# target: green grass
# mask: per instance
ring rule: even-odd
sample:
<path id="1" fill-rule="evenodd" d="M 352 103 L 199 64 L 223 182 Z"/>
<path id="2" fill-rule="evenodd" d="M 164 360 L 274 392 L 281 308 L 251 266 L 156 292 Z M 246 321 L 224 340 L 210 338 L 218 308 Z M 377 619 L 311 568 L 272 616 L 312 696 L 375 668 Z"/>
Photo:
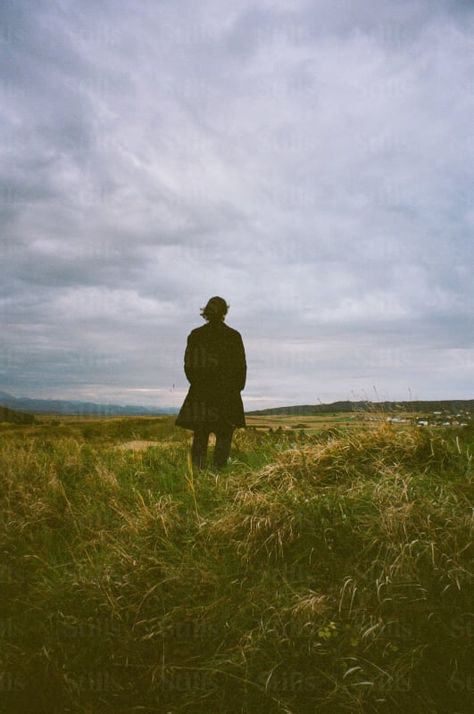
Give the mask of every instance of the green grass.
<path id="1" fill-rule="evenodd" d="M 334 428 L 315 434 L 269 434 L 243 429 L 235 434 L 231 463 L 223 473 L 189 471 L 187 434 L 173 427 L 171 418 L 148 423 L 135 419 L 95 421 L 93 433 L 73 424 L 3 432 L 0 443 L 1 505 L 1 664 L 0 711 L 57 714 L 86 712 L 97 714 L 144 712 L 202 714 L 414 712 L 440 714 L 470 711 L 474 685 L 472 672 L 474 628 L 472 566 L 473 494 L 473 430 L 397 429 L 389 426 Z M 122 439 L 156 439 L 156 445 L 141 452 L 114 448 Z"/>

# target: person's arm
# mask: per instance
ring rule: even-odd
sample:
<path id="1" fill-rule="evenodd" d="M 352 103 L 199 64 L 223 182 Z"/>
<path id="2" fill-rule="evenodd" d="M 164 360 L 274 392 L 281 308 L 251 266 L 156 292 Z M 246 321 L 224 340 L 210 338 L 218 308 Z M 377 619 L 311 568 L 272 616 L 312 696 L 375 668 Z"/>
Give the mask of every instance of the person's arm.
<path id="1" fill-rule="evenodd" d="M 187 378 L 190 383 L 194 382 L 195 376 L 195 369 L 196 365 L 195 352 L 193 348 L 193 342 L 191 334 L 187 337 L 187 343 L 184 358 L 184 371 Z"/>
<path id="2" fill-rule="evenodd" d="M 184 370 L 188 379 L 191 384 L 202 383 L 207 381 L 212 377 L 216 367 L 216 358 L 202 343 L 198 336 L 191 333 L 188 337 L 184 360 Z"/>
<path id="3" fill-rule="evenodd" d="M 247 370 L 245 350 L 240 333 L 236 342 L 236 384 L 240 392 L 244 389 L 246 382 L 246 378 Z"/>

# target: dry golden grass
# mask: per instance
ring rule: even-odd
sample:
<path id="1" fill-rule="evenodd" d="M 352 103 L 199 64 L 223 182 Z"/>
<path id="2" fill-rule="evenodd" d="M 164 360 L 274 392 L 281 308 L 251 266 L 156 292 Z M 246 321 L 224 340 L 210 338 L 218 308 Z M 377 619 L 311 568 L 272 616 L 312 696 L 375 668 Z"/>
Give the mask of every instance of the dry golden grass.
<path id="1" fill-rule="evenodd" d="M 472 438 L 468 432 L 433 432 L 411 428 L 400 430 L 382 424 L 370 429 L 332 430 L 298 440 L 250 431 L 236 433 L 232 463 L 225 473 L 189 474 L 186 440 L 163 427 L 162 440 L 145 449 L 115 449 L 109 438 L 71 436 L 33 439 L 5 438 L 0 447 L 2 580 L 5 597 L 1 600 L 4 688 L 0 695 L 6 712 L 61 713 L 90 711 L 99 714 L 147 712 L 252 714 L 258 712 L 301 714 L 352 712 L 467 712 L 470 708 L 469 672 L 472 653 L 473 495 Z M 148 439 L 131 439 L 125 424 L 123 442 Z"/>

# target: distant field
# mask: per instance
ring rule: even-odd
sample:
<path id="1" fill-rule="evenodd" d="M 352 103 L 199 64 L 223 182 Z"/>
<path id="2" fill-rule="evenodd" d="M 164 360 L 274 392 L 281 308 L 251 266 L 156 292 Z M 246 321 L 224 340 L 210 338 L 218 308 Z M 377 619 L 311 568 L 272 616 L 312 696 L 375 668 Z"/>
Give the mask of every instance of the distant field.
<path id="1" fill-rule="evenodd" d="M 0 427 L 2 431 L 14 431 L 28 436 L 41 435 L 56 437 L 68 435 L 92 439 L 113 441 L 123 439 L 162 438 L 165 432 L 173 433 L 176 439 L 190 437 L 191 432 L 174 428 L 174 416 L 132 416 L 128 417 L 118 416 L 107 417 L 67 415 L 35 415 L 36 425 L 17 425 L 5 423 Z M 303 432 L 307 434 L 315 434 L 330 427 L 349 428 L 359 427 L 363 424 L 373 427 L 386 420 L 387 413 L 341 412 L 332 414 L 324 414 L 312 416 L 282 415 L 262 416 L 246 415 L 247 427 L 263 432 L 280 429 L 286 432 Z"/>
<path id="2" fill-rule="evenodd" d="M 302 430 L 306 433 L 316 433 L 321 430 L 331 427 L 358 428 L 362 425 L 373 427 L 385 422 L 390 415 L 390 412 L 339 412 L 332 414 L 321 414 L 313 416 L 278 415 L 260 416 L 246 415 L 247 426 L 265 429 Z M 407 419 L 407 424 L 415 419 L 414 414 L 397 412 L 396 417 Z M 417 413 L 416 418 L 422 419 L 425 415 Z M 399 428 L 405 426 L 405 423 L 395 424 Z"/>
<path id="3" fill-rule="evenodd" d="M 157 417 L 139 416 L 122 417 L 122 416 L 104 417 L 37 415 L 35 425 L 19 425 L 8 423 L 2 424 L 0 432 L 13 438 L 15 434 L 30 438 L 41 437 L 53 439 L 69 437 L 97 442 L 112 443 L 126 439 L 161 439 L 172 434 L 176 440 L 185 438 L 185 432 L 174 427 L 174 417 L 164 416 Z"/>
<path id="4" fill-rule="evenodd" d="M 13 432 L 30 437 L 40 435 L 56 438 L 67 435 L 111 443 L 119 441 L 132 440 L 160 439 L 169 434 L 173 439 L 184 440 L 191 438 L 191 431 L 174 428 L 175 416 L 115 416 L 107 417 L 67 415 L 42 415 L 35 415 L 36 423 L 32 425 L 4 423 L 0 424 L 0 433 Z M 246 415 L 247 428 L 263 432 L 282 430 L 289 435 L 293 433 L 303 433 L 311 436 L 330 428 L 349 429 L 358 429 L 363 425 L 373 429 L 386 422 L 389 415 L 404 419 L 407 423 L 393 423 L 394 428 L 406 428 L 417 419 L 430 419 L 431 414 L 400 412 L 393 413 L 380 411 L 361 410 L 304 416 L 291 414 L 287 415 Z"/>
<path id="5" fill-rule="evenodd" d="M 341 426 L 351 426 L 364 420 L 363 416 L 348 412 L 349 413 L 325 414 L 314 416 L 277 415 L 275 416 L 258 416 L 246 415 L 246 420 L 247 426 L 263 429 L 281 429 L 304 430 L 306 432 L 314 432 L 334 425 Z"/>

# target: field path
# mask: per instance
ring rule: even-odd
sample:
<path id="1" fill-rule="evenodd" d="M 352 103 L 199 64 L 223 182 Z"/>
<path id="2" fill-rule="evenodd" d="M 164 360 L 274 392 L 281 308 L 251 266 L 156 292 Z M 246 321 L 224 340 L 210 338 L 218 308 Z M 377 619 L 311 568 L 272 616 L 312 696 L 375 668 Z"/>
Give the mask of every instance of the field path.
<path id="1" fill-rule="evenodd" d="M 131 441 L 124 442 L 115 446 L 114 448 L 122 450 L 126 449 L 135 450 L 143 450 L 148 448 L 152 446 L 157 446 L 159 442 L 150 440 L 133 440 Z"/>

